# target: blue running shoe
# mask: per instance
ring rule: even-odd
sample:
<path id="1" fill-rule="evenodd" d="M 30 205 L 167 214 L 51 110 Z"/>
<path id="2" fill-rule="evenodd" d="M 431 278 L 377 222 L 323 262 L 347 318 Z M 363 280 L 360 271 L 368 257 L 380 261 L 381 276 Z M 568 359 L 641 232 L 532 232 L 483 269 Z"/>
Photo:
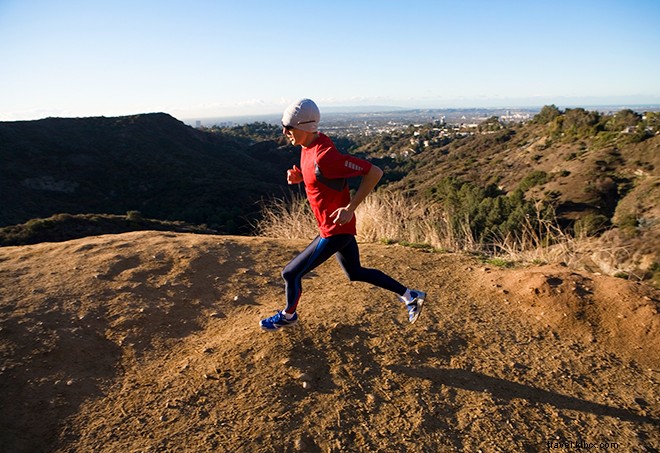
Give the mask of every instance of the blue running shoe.
<path id="1" fill-rule="evenodd" d="M 297 323 L 298 319 L 297 313 L 295 313 L 291 319 L 287 319 L 283 312 L 284 311 L 278 311 L 275 315 L 260 321 L 260 325 L 262 329 L 269 331 L 274 331 L 279 329 L 285 327 L 291 326 Z"/>
<path id="2" fill-rule="evenodd" d="M 409 321 L 411 324 L 417 321 L 422 311 L 423 305 L 425 301 L 426 297 L 426 293 L 420 291 L 414 290 L 416 291 L 411 291 L 411 295 L 413 295 L 413 300 L 409 303 L 405 304 L 409 315 Z"/>

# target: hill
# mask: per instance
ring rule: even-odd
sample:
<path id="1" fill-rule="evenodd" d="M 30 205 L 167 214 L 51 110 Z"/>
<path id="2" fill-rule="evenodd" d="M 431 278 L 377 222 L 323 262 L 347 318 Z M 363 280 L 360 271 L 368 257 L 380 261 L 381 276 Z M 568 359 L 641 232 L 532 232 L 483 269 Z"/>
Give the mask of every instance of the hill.
<path id="1" fill-rule="evenodd" d="M 506 194 L 522 188 L 528 198 L 552 201 L 563 218 L 574 220 L 587 213 L 602 215 L 609 220 L 613 218 L 620 203 L 627 204 L 626 197 L 634 198 L 638 209 L 635 216 L 657 218 L 659 213 L 656 209 L 660 200 L 660 194 L 655 190 L 660 166 L 660 135 L 653 135 L 643 140 L 635 140 L 631 133 L 609 132 L 575 135 L 555 132 L 552 125 L 532 123 L 506 126 L 492 121 L 481 125 L 483 129 L 471 135 L 434 144 L 410 155 L 415 167 L 395 187 L 427 195 L 447 177 L 468 181 L 482 187 L 495 185 Z M 637 193 L 636 188 L 644 194 Z"/>
<path id="2" fill-rule="evenodd" d="M 586 269 L 645 280 L 651 278 L 660 286 L 660 157 L 660 114 L 648 113 L 644 116 L 628 110 L 606 115 L 578 108 L 560 111 L 553 106 L 546 106 L 532 121 L 524 124 L 507 124 L 494 117 L 478 125 L 457 126 L 433 124 L 420 125 L 381 136 L 355 148 L 354 152 L 369 156 L 386 168 L 393 177 L 388 189 L 407 193 L 424 204 L 443 203 L 454 218 L 468 219 L 472 235 L 488 244 L 507 234 L 517 234 L 516 229 L 528 217 L 542 216 L 550 212 L 562 232 L 590 240 L 591 257 Z"/>
<path id="3" fill-rule="evenodd" d="M 35 121 L 0 122 L 0 192 L 3 202 L 0 211 L 0 226 L 19 224 L 34 218 L 50 217 L 55 214 L 124 214 L 129 211 L 138 211 L 147 218 L 203 224 L 222 232 L 246 232 L 258 209 L 257 202 L 263 197 L 283 192 L 286 184 L 281 175 L 294 159 L 290 149 L 271 140 L 256 144 L 248 138 L 232 137 L 198 131 L 162 112 L 123 117 L 69 118 L 51 118 Z"/>
<path id="4" fill-rule="evenodd" d="M 0 249 L 0 407 L 0 442 L 5 452 L 166 451 L 272 452 L 279 451 L 538 451 L 579 442 L 630 451 L 660 450 L 660 356 L 660 292 L 641 284 L 551 265 L 506 269 L 493 268 L 468 255 L 426 252 L 396 245 L 362 244 L 364 265 L 379 267 L 430 293 L 424 313 L 414 326 L 407 325 L 404 309 L 386 291 L 346 280 L 336 263 L 326 263 L 305 280 L 299 325 L 286 332 L 261 333 L 257 321 L 281 307 L 284 296 L 279 271 L 307 242 L 252 237 L 220 236 L 162 232 L 137 232 Z"/>
<path id="5" fill-rule="evenodd" d="M 552 235 L 538 239 L 532 249 L 558 243 L 554 236 L 576 238 L 580 244 L 580 268 L 660 285 L 660 114 L 651 112 L 641 115 L 628 109 L 610 114 L 547 106 L 528 123 L 505 123 L 495 116 L 478 125 L 449 125 L 437 121 L 367 137 L 333 136 L 339 148 L 369 158 L 387 170 L 379 188 L 404 194 L 429 213 L 442 205 L 443 214 L 423 221 L 440 224 L 447 218 L 460 242 L 491 252 L 501 250 L 500 243 L 521 237 L 523 224 L 538 232 L 549 223 Z M 298 160 L 298 151 L 283 143 L 277 127 L 263 123 L 227 128 L 214 127 L 200 132 L 163 113 L 113 118 L 50 119 L 28 122 L 0 123 L 0 196 L 0 226 L 31 222 L 0 231 L 0 244 L 17 244 L 16 237 L 27 243 L 48 238 L 71 238 L 70 232 L 92 231 L 85 225 L 70 227 L 73 221 L 61 222 L 51 216 L 61 213 L 127 215 L 166 222 L 181 221 L 224 233 L 253 234 L 253 224 L 260 217 L 260 199 L 292 194 L 284 179 L 285 170 Z M 32 236 L 33 226 L 48 224 L 52 232 Z M 135 225 L 127 221 L 122 230 L 112 229 L 107 233 L 133 229 Z M 49 219 L 31 221 L 35 216 Z"/>

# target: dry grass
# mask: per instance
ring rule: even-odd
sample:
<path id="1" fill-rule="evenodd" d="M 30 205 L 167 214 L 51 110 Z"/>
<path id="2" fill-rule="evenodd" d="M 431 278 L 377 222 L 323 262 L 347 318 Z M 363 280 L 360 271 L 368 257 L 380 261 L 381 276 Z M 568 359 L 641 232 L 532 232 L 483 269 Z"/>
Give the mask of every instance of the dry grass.
<path id="1" fill-rule="evenodd" d="M 612 244 L 609 248 L 601 241 L 582 235 L 574 236 L 560 229 L 555 218 L 542 218 L 541 205 L 537 207 L 536 218 L 527 218 L 518 234 L 510 234 L 492 243 L 483 243 L 476 240 L 469 227 L 469 219 L 463 219 L 456 227 L 449 214 L 438 205 L 425 205 L 399 193 L 382 190 L 369 195 L 356 212 L 357 219 L 358 241 L 367 242 L 398 243 L 411 246 L 421 246 L 438 250 L 477 253 L 496 263 L 549 264 L 563 263 L 572 268 L 601 272 L 611 275 L 617 274 L 624 261 L 615 259 L 627 254 Z M 297 194 L 293 199 L 275 199 L 262 202 L 263 219 L 257 224 L 257 234 L 268 237 L 295 239 L 312 239 L 318 232 L 313 215 L 305 198 Z M 626 269 L 628 275 L 636 276 L 636 272 Z"/>
<path id="2" fill-rule="evenodd" d="M 453 228 L 448 216 L 439 206 L 425 206 L 401 194 L 388 191 L 379 191 L 370 195 L 358 208 L 356 212 L 358 239 L 364 242 L 394 242 L 410 244 L 424 244 L 437 249 L 448 250 L 476 251 L 477 246 L 466 221 L 458 232 Z M 317 233 L 317 227 L 310 208 L 304 197 L 297 195 L 290 199 L 273 199 L 262 203 L 263 219 L 255 226 L 259 235 L 269 237 L 302 239 L 314 237 Z"/>
<path id="3" fill-rule="evenodd" d="M 304 197 L 300 195 L 294 195 L 291 199 L 281 198 L 275 198 L 261 202 L 261 210 L 263 217 L 256 225 L 256 230 L 258 235 L 266 237 L 290 239 L 311 239 L 319 232 L 313 214 L 309 205 Z"/>

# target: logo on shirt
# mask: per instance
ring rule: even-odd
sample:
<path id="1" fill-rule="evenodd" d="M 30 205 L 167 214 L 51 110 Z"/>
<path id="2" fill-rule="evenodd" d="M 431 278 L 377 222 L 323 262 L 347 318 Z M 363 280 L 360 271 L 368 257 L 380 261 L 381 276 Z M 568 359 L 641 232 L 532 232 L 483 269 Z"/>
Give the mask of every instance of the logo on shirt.
<path id="1" fill-rule="evenodd" d="M 349 161 L 345 161 L 344 165 L 348 168 L 357 171 L 362 171 L 362 167 L 354 163 Z"/>

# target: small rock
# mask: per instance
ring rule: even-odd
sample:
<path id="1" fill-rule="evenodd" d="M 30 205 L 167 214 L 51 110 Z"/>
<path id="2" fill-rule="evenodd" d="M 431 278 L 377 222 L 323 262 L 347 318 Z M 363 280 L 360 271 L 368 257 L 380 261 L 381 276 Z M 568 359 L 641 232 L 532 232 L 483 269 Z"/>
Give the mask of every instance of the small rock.
<path id="1" fill-rule="evenodd" d="M 304 442 L 302 438 L 297 438 L 294 443 L 294 447 L 296 451 L 304 451 L 307 447 L 306 443 Z"/>
<path id="2" fill-rule="evenodd" d="M 304 389 L 311 389 L 311 383 L 308 381 L 303 381 L 302 385 Z"/>
<path id="3" fill-rule="evenodd" d="M 304 381 L 311 381 L 312 379 L 311 375 L 307 373 L 301 373 L 298 377 L 299 380 Z"/>

